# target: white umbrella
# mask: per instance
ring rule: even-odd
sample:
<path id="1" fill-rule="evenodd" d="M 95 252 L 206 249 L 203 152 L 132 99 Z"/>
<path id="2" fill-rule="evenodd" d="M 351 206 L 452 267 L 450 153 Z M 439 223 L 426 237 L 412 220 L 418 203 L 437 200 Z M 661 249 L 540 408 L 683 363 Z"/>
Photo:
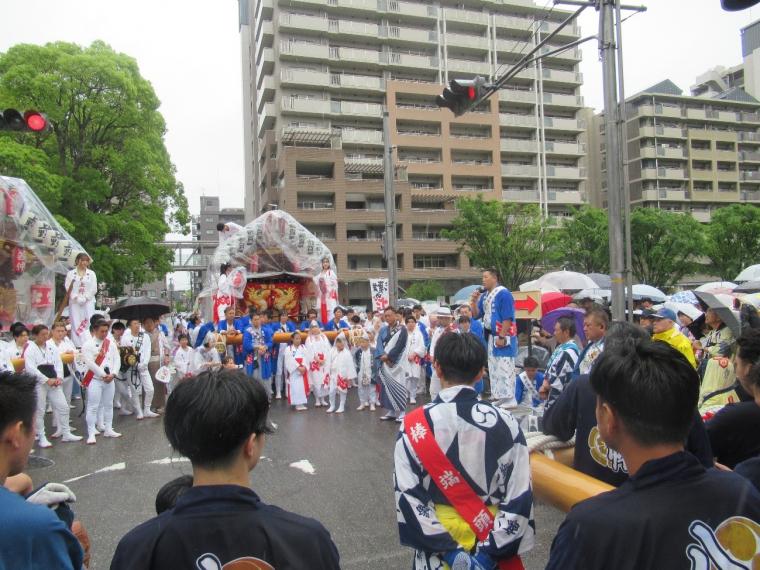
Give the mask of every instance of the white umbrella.
<path id="1" fill-rule="evenodd" d="M 544 275 L 536 281 L 541 289 L 548 285 L 560 290 L 581 290 L 585 289 L 598 288 L 597 283 L 587 276 L 581 273 L 562 270 L 564 271 L 551 272 Z"/>
<path id="2" fill-rule="evenodd" d="M 664 304 L 665 307 L 673 310 L 677 313 L 681 312 L 693 320 L 691 321 L 698 319 L 703 313 L 698 308 L 691 304 L 687 303 L 669 301 Z"/>
<path id="3" fill-rule="evenodd" d="M 548 285 L 541 285 L 538 280 L 535 280 L 524 283 L 519 286 L 519 291 L 541 291 L 542 293 L 551 292 L 559 292 L 560 290 L 554 286 Z"/>
<path id="4" fill-rule="evenodd" d="M 632 286 L 632 295 L 635 300 L 640 300 L 645 298 L 650 299 L 654 302 L 661 303 L 667 299 L 667 295 L 663 292 L 655 287 L 644 284 L 638 284 Z"/>
<path id="5" fill-rule="evenodd" d="M 716 282 L 712 282 L 706 283 L 696 288 L 695 291 L 704 292 L 710 292 L 715 290 L 726 289 L 733 289 L 739 286 L 735 283 L 727 281 L 718 281 Z"/>
<path id="6" fill-rule="evenodd" d="M 757 265 L 752 265 L 742 270 L 739 275 L 736 276 L 735 281 L 741 282 L 746 281 L 752 281 L 760 279 L 760 264 L 755 264 Z"/>
<path id="7" fill-rule="evenodd" d="M 607 289 L 597 288 L 591 289 L 585 289 L 573 295 L 573 300 L 594 299 L 603 299 L 608 300 L 611 296 L 611 290 Z"/>

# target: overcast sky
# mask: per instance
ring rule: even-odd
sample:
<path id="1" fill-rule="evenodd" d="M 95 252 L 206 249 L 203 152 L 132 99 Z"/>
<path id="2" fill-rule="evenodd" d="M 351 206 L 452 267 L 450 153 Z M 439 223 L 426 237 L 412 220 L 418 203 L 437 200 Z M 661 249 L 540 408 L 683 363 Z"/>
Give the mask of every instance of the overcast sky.
<path id="1" fill-rule="evenodd" d="M 191 210 L 197 213 L 200 195 L 221 195 L 222 206 L 243 206 L 243 164 L 241 59 L 236 0 L 2 0 L 3 32 L 0 36 L 0 52 L 19 42 L 40 44 L 60 40 L 86 44 L 99 39 L 136 58 L 143 76 L 150 80 L 159 98 L 168 129 L 166 144 L 187 192 Z M 720 10 L 720 0 L 649 0 L 649 11 L 633 17 L 623 25 L 626 89 L 629 95 L 668 77 L 686 91 L 698 73 L 717 65 L 731 66 L 741 62 L 739 29 L 760 15 L 760 8 L 731 14 Z M 584 58 L 581 69 L 584 75 L 583 94 L 589 106 L 601 107 L 601 70 L 598 62 L 596 41 L 583 46 Z M 588 9 L 581 19 L 583 35 L 596 33 L 596 12 Z M 550 4 L 552 0 L 538 0 L 539 5 Z"/>

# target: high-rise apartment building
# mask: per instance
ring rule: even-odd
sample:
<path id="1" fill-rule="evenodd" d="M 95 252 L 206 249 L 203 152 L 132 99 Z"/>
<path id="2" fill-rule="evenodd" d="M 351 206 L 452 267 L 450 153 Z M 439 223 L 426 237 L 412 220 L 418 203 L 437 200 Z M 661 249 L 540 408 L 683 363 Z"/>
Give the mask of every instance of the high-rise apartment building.
<path id="1" fill-rule="evenodd" d="M 629 177 L 632 204 L 659 208 L 676 212 L 690 212 L 698 221 L 709 222 L 713 210 L 728 203 L 745 202 L 760 202 L 760 103 L 739 88 L 733 87 L 724 92 L 701 96 L 684 95 L 672 81 L 665 80 L 627 99 L 627 119 L 626 132 L 629 166 Z M 594 205 L 606 207 L 607 203 L 603 114 L 594 118 L 594 136 L 590 138 L 597 141 L 598 160 L 592 161 L 591 184 Z"/>
<path id="2" fill-rule="evenodd" d="M 544 58 L 518 74 L 506 88 L 475 111 L 457 118 L 433 102 L 448 79 L 499 76 L 569 14 L 558 9 L 544 10 L 529 0 L 460 0 L 456 1 L 366 0 L 239 0 L 244 79 L 246 182 L 245 207 L 247 219 L 272 206 L 286 210 L 324 241 L 334 254 L 342 282 L 341 301 L 363 303 L 369 298 L 367 278 L 385 274 L 380 240 L 384 228 L 382 112 L 387 107 L 396 176 L 395 191 L 399 277 L 402 286 L 416 280 L 434 278 L 443 281 L 448 294 L 478 277 L 466 256 L 441 235 L 455 216 L 455 201 L 462 196 L 540 204 L 546 216 L 563 216 L 585 200 L 585 122 L 578 116 L 584 104 L 580 96 L 579 50 L 575 48 Z M 580 30 L 574 23 L 563 29 L 542 53 L 579 38 Z"/>

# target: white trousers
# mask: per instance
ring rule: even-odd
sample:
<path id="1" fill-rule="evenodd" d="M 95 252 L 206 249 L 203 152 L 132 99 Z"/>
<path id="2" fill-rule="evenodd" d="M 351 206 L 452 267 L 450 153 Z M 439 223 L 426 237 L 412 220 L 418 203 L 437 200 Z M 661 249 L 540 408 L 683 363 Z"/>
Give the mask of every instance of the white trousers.
<path id="1" fill-rule="evenodd" d="M 126 371 L 127 379 L 126 383 L 131 393 L 131 397 L 130 401 L 133 411 L 145 410 L 149 410 L 154 396 L 154 388 L 153 381 L 149 373 L 147 368 L 141 370 L 138 367 L 137 374 L 139 379 L 139 383 L 137 389 L 132 383 L 132 370 Z M 141 388 L 144 396 L 143 406 L 140 405 L 140 392 Z"/>
<path id="2" fill-rule="evenodd" d="M 517 404 L 515 397 L 515 386 L 516 382 L 515 359 L 512 357 L 498 357 L 493 354 L 493 346 L 489 344 L 488 355 L 488 367 L 492 399 L 504 400 L 503 405 L 512 406 Z"/>
<path id="3" fill-rule="evenodd" d="M 370 383 L 366 385 L 359 383 L 358 392 L 359 399 L 361 404 L 368 405 L 377 403 L 377 394 L 376 389 L 374 384 Z"/>
<path id="4" fill-rule="evenodd" d="M 37 431 L 41 439 L 45 438 L 45 424 L 44 420 L 46 408 L 49 401 L 57 418 L 59 428 L 62 433 L 66 434 L 70 432 L 69 421 L 69 406 L 66 400 L 62 386 L 51 387 L 45 382 L 37 382 L 37 402 L 36 425 Z"/>
<path id="5" fill-rule="evenodd" d="M 278 357 L 276 365 L 275 382 L 275 389 L 277 394 L 280 395 L 283 389 L 284 380 L 286 376 L 285 363 L 285 355 L 288 345 L 281 343 L 279 348 Z"/>
<path id="6" fill-rule="evenodd" d="M 429 386 L 430 397 L 433 401 L 437 396 L 441 389 L 441 384 L 440 379 L 434 369 L 431 376 L 430 387 Z"/>
<path id="7" fill-rule="evenodd" d="M 116 379 L 108 383 L 96 378 L 92 380 L 87 390 L 87 403 L 86 420 L 88 431 L 88 436 L 93 437 L 95 433 L 95 425 L 99 415 L 99 410 L 102 410 L 102 418 L 106 430 L 112 430 L 113 416 L 113 403 Z"/>
<path id="8" fill-rule="evenodd" d="M 407 389 L 409 393 L 410 400 L 415 399 L 416 401 L 416 396 L 418 393 L 418 388 L 419 378 L 410 376 L 407 376 L 406 379 Z"/>
<path id="9" fill-rule="evenodd" d="M 339 396 L 339 404 L 337 408 L 344 411 L 347 397 L 347 391 L 339 391 L 336 389 L 331 387 L 329 391 L 329 398 L 330 408 L 336 408 L 336 400 L 337 400 Z"/>

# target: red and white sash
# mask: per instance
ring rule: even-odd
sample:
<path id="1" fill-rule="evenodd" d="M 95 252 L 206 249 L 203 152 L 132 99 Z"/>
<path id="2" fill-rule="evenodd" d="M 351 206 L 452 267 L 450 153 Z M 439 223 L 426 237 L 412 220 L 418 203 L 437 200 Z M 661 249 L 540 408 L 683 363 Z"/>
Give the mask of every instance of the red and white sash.
<path id="1" fill-rule="evenodd" d="M 107 337 L 104 341 L 100 351 L 95 360 L 96 365 L 100 366 L 105 359 L 110 345 L 110 341 Z M 94 372 L 89 369 L 88 370 L 82 379 L 81 383 L 85 388 L 89 386 L 94 376 Z"/>
<path id="2" fill-rule="evenodd" d="M 463 519 L 467 522 L 479 541 L 486 541 L 494 524 L 494 517 L 487 506 L 468 484 L 462 475 L 446 456 L 437 443 L 422 406 L 406 414 L 404 421 L 404 430 L 414 451 L 419 458 L 423 468 L 430 474 L 431 479 Z M 499 560 L 498 565 L 499 570 L 524 570 L 520 556 L 515 556 L 506 560 Z"/>

